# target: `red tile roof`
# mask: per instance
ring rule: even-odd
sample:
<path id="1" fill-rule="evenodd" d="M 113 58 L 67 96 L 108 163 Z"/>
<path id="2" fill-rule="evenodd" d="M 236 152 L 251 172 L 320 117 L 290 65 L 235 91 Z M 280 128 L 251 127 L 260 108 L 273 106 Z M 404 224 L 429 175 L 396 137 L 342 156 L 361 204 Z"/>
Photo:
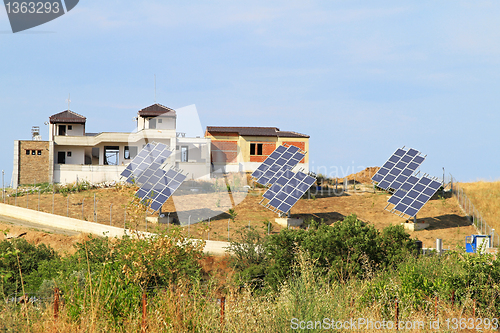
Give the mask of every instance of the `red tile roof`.
<path id="1" fill-rule="evenodd" d="M 49 120 L 51 124 L 56 123 L 78 123 L 85 124 L 87 118 L 74 112 L 69 110 L 67 110 L 53 115 L 49 117 Z"/>
<path id="2" fill-rule="evenodd" d="M 146 117 L 167 116 L 175 117 L 176 115 L 176 111 L 172 109 L 157 103 L 142 109 L 138 112 L 139 116 Z"/>
<path id="3" fill-rule="evenodd" d="M 212 126 L 207 126 L 207 132 L 212 134 L 219 133 L 236 133 L 241 136 L 264 136 L 279 137 L 302 138 L 308 138 L 311 136 L 290 131 L 280 131 L 279 128 L 273 127 L 234 127 Z"/>

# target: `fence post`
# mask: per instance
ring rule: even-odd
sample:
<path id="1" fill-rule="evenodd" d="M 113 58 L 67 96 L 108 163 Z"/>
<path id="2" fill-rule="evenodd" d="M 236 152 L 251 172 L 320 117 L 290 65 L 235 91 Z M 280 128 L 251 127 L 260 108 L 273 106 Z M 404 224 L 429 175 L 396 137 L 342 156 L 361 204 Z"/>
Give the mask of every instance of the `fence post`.
<path id="1" fill-rule="evenodd" d="M 112 208 L 113 204 L 110 204 L 110 226 L 112 226 Z"/>
<path id="2" fill-rule="evenodd" d="M 82 220 L 85 220 L 84 213 L 84 199 L 86 198 L 83 198 L 82 203 Z"/>
<path id="3" fill-rule="evenodd" d="M 228 219 L 228 243 L 230 240 L 230 219 Z"/>
<path id="4" fill-rule="evenodd" d="M 59 307 L 59 290 L 56 286 L 54 289 L 54 319 L 56 320 L 58 319 Z"/>
<path id="5" fill-rule="evenodd" d="M 52 214 L 54 214 L 54 203 L 55 199 L 54 198 L 55 198 L 54 185 L 53 183 L 52 190 L 54 191 L 52 191 L 53 193 L 52 200 L 53 198 L 52 202 Z"/>
<path id="6" fill-rule="evenodd" d="M 143 292 L 142 299 L 142 320 L 141 331 L 142 333 L 146 332 L 147 322 L 147 297 L 146 292 Z"/>
<path id="7" fill-rule="evenodd" d="M 223 295 L 220 300 L 221 312 L 220 318 L 221 322 L 221 326 L 224 325 L 225 308 L 225 298 Z"/>
<path id="8" fill-rule="evenodd" d="M 67 217 L 69 217 L 69 193 L 67 196 Z"/>
<path id="9" fill-rule="evenodd" d="M 452 308 L 454 306 L 455 296 L 455 292 L 456 291 L 452 290 L 451 303 Z"/>

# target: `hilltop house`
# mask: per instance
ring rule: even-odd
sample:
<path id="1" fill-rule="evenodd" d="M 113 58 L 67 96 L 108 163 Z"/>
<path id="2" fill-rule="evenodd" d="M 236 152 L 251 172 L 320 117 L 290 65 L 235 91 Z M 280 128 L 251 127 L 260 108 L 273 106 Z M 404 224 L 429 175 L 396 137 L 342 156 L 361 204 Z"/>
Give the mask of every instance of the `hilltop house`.
<path id="1" fill-rule="evenodd" d="M 288 131 L 282 131 L 278 128 L 274 127 L 230 127 L 208 126 L 206 130 L 205 137 L 211 139 L 211 159 L 213 171 L 218 172 L 253 172 L 280 144 L 294 145 L 304 151 L 308 151 L 309 147 L 309 136 L 304 134 Z M 308 153 L 296 167 L 296 169 L 302 169 L 307 173 L 309 170 L 309 164 Z"/>
<path id="2" fill-rule="evenodd" d="M 30 141 L 15 140 L 14 148 L 13 186 L 45 182 L 68 183 L 84 180 L 95 182 L 111 181 L 120 179 L 120 174 L 126 166 L 148 142 L 159 142 L 167 144 L 171 149 L 175 149 L 175 153 L 170 156 L 167 162 L 188 173 L 188 179 L 205 178 L 210 178 L 210 139 L 185 137 L 185 134 L 176 132 L 176 111 L 160 104 L 154 104 L 138 111 L 136 119 L 137 127 L 135 132 L 114 132 L 90 133 L 86 131 L 86 117 L 69 110 L 52 115 L 49 119 L 49 141 L 34 140 Z"/>
<path id="3" fill-rule="evenodd" d="M 95 183 L 106 181 L 118 181 L 123 170 L 144 146 L 150 142 L 162 142 L 175 151 L 166 162 L 188 173 L 188 179 L 209 179 L 213 173 L 240 172 L 253 172 L 275 148 L 282 144 L 294 145 L 306 152 L 309 148 L 309 136 L 289 131 L 282 131 L 275 127 L 227 127 L 207 126 L 204 137 L 186 137 L 185 133 L 176 132 L 177 114 L 175 110 L 159 104 L 154 104 L 138 111 L 136 118 L 136 130 L 132 132 L 111 132 L 91 133 L 86 130 L 86 117 L 69 110 L 49 116 L 49 141 L 41 141 L 38 126 L 33 134 L 33 140 L 14 140 L 14 163 L 12 185 L 16 188 L 19 184 L 52 183 L 69 183 L 85 180 Z M 308 154 L 296 168 L 308 172 Z"/>

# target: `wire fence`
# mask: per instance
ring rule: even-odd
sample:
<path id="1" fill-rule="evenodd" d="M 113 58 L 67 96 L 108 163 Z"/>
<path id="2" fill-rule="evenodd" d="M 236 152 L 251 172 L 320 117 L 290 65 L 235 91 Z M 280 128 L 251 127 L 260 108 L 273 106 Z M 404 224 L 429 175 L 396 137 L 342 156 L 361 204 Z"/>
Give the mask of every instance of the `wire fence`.
<path id="1" fill-rule="evenodd" d="M 455 196 L 460 206 L 465 213 L 467 217 L 476 228 L 479 234 L 484 235 L 491 235 L 491 247 L 500 247 L 500 238 L 499 234 L 495 230 L 495 229 L 488 225 L 484 219 L 479 211 L 477 210 L 472 202 L 465 193 L 463 189 L 455 179 L 450 174 L 450 184 L 452 195 Z"/>

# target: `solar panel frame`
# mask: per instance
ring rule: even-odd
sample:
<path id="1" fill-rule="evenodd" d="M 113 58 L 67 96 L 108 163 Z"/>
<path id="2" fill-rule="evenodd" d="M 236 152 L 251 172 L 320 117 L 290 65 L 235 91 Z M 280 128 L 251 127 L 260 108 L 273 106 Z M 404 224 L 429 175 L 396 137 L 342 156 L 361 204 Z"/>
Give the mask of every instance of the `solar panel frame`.
<path id="1" fill-rule="evenodd" d="M 402 198 L 400 190 L 394 193 L 388 201 L 389 203 L 394 205 L 390 212 L 397 212 L 401 215 L 406 215 L 413 218 L 425 205 L 428 202 L 441 186 L 441 184 L 435 180 L 424 175 L 412 187 L 409 191 L 404 192 L 404 196 Z"/>
<path id="2" fill-rule="evenodd" d="M 314 183 L 316 179 L 299 171 L 300 172 L 295 173 L 288 171 L 286 175 L 287 177 L 293 174 L 293 175 L 284 186 L 280 186 L 279 184 L 275 183 L 264 193 L 263 197 L 269 201 L 264 206 L 268 208 L 271 207 L 275 210 L 286 214 Z"/>
<path id="3" fill-rule="evenodd" d="M 277 173 L 292 169 L 306 156 L 298 147 L 291 145 L 287 147 L 281 145 L 273 151 L 251 175 L 252 177 L 256 179 L 255 182 L 265 186 L 269 184 L 273 184 L 278 178 Z"/>
<path id="4" fill-rule="evenodd" d="M 372 182 L 377 184 L 378 187 L 394 192 L 404 186 L 406 182 L 425 159 L 420 152 L 414 149 L 410 148 L 406 150 L 403 148 L 398 148 L 376 173 L 372 178 Z"/>

